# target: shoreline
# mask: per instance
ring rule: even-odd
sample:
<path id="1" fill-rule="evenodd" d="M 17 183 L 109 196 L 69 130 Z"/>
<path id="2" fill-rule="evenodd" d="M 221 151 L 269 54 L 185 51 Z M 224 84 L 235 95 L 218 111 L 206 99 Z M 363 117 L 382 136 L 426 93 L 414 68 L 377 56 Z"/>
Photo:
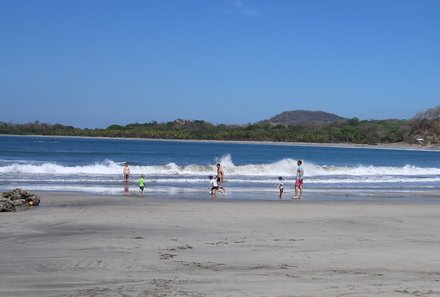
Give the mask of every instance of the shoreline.
<path id="1" fill-rule="evenodd" d="M 303 199 L 293 199 L 293 192 L 286 192 L 283 199 L 279 199 L 277 191 L 271 194 L 266 193 L 262 195 L 256 192 L 250 193 L 235 193 L 231 196 L 219 194 L 214 198 L 204 192 L 190 193 L 184 195 L 168 194 L 170 193 L 145 192 L 142 194 L 138 192 L 109 194 L 105 193 L 78 192 L 70 191 L 33 191 L 40 196 L 49 195 L 70 196 L 74 197 L 83 196 L 87 196 L 95 198 L 102 197 L 116 197 L 122 199 L 145 199 L 155 201 L 164 201 L 184 203 L 187 202 L 197 202 L 206 201 L 232 203 L 305 203 L 317 204 L 336 203 L 359 204 L 357 203 L 390 204 L 402 203 L 407 204 L 427 204 L 440 205 L 440 193 L 430 190 L 425 190 L 410 193 L 393 191 L 372 194 L 368 192 L 336 191 L 331 193 L 325 192 L 306 192 Z"/>
<path id="2" fill-rule="evenodd" d="M 103 196 L 140 199 L 149 199 L 151 198 L 160 200 L 181 201 L 236 201 L 255 202 L 260 201 L 275 202 L 280 201 L 277 191 L 261 193 L 257 191 L 241 192 L 235 192 L 223 194 L 218 193 L 216 198 L 212 198 L 205 190 L 199 191 L 175 194 L 163 192 L 151 192 L 146 189 L 142 195 L 136 187 L 128 193 L 118 192 L 120 193 L 105 193 L 81 191 L 39 190 L 34 190 L 29 186 L 30 191 L 40 194 L 57 195 L 55 194 L 66 195 L 85 195 L 99 197 Z M 387 202 L 394 203 L 397 201 L 402 202 L 417 203 L 431 201 L 434 203 L 440 203 L 440 193 L 434 190 L 428 189 L 410 191 L 400 191 L 392 190 L 379 192 L 377 191 L 351 190 L 335 190 L 331 191 L 321 190 L 315 191 L 314 189 L 305 191 L 303 199 L 299 201 L 319 203 L 332 202 Z M 283 201 L 292 201 L 294 190 L 284 191 Z"/>
<path id="3" fill-rule="evenodd" d="M 273 201 L 256 201 L 194 200 L 190 201 L 159 199 L 155 197 L 144 199 L 129 199 L 123 196 L 96 196 L 85 194 L 68 194 L 60 192 L 42 195 L 40 206 L 15 213 L 1 213 L 0 295 L 12 297 L 147 296 L 197 296 L 202 297 L 241 296 L 391 296 L 405 294 L 421 296 L 440 294 L 439 284 L 440 278 L 438 251 L 439 204 L 363 202 L 320 202 L 302 201 L 293 203 Z"/>
<path id="4" fill-rule="evenodd" d="M 373 145 L 365 144 L 339 143 L 315 143 L 293 142 L 284 142 L 262 141 L 244 141 L 222 140 L 195 140 L 173 139 L 161 139 L 139 138 L 109 137 L 102 137 L 96 136 L 92 137 L 82 136 L 63 136 L 59 135 L 55 136 L 47 135 L 20 135 L 0 134 L 0 137 L 30 137 L 53 138 L 91 139 L 118 140 L 145 141 L 172 142 L 183 142 L 206 143 L 244 144 L 243 145 L 249 144 L 264 145 L 278 145 L 282 146 L 323 147 L 350 148 L 371 149 L 394 150 L 428 151 L 433 152 L 440 152 L 440 145 L 423 145 L 400 143 L 378 144 Z"/>

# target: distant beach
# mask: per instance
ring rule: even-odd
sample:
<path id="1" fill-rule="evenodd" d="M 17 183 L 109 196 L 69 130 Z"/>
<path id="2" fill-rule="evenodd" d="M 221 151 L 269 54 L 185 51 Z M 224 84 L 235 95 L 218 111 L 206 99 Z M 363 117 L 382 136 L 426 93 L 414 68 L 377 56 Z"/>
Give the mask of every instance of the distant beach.
<path id="1" fill-rule="evenodd" d="M 29 137 L 60 138 L 96 139 L 106 139 L 123 140 L 144 141 L 181 142 L 217 143 L 248 144 L 286 145 L 297 146 L 309 146 L 330 147 L 353 148 L 389 149 L 419 150 L 423 151 L 424 150 L 430 151 L 431 150 L 440 150 L 440 145 L 426 145 L 403 143 L 360 144 L 348 143 L 330 143 L 286 142 L 262 141 L 243 141 L 221 140 L 198 140 L 166 139 L 141 138 L 117 137 L 96 137 L 74 136 L 62 136 L 40 135 L 12 135 L 0 134 L 0 137 Z"/>

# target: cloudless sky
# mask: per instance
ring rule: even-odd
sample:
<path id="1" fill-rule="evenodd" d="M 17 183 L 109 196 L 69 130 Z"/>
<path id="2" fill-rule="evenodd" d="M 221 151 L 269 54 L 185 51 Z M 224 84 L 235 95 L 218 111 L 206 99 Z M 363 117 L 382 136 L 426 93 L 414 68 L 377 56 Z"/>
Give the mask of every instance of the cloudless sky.
<path id="1" fill-rule="evenodd" d="M 283 111 L 301 109 L 331 112 L 344 117 L 366 119 L 410 118 L 417 112 L 440 105 L 440 0 L 131 0 L 0 0 L 0 121 L 20 123 L 38 121 L 92 128 L 100 128 L 118 124 L 171 121 L 178 118 L 209 121 L 213 123 L 243 124 L 269 118 Z"/>

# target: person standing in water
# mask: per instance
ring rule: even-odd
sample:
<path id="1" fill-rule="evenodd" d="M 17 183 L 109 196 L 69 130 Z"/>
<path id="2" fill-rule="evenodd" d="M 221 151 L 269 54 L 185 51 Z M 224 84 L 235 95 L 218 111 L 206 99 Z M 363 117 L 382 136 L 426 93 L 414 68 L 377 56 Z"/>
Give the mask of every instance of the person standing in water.
<path id="1" fill-rule="evenodd" d="M 123 171 L 124 179 L 125 183 L 128 183 L 129 181 L 130 171 L 130 167 L 129 169 L 128 163 L 125 163 L 125 165 Z"/>
<path id="2" fill-rule="evenodd" d="M 222 168 L 220 163 L 218 163 L 216 164 L 217 170 L 217 174 L 216 179 L 218 187 L 218 189 L 222 190 L 224 194 L 226 192 L 225 188 L 222 186 L 224 179 L 224 173 L 223 168 Z"/>
<path id="3" fill-rule="evenodd" d="M 138 180 L 139 186 L 140 189 L 142 194 L 143 194 L 145 185 L 144 175 L 141 175 L 140 179 Z"/>
<path id="4" fill-rule="evenodd" d="M 303 197 L 303 183 L 304 169 L 302 165 L 302 161 L 298 159 L 297 164 L 296 176 L 295 187 L 295 194 L 294 199 L 302 199 Z M 298 197 L 298 193 L 299 191 L 300 195 Z"/>
<path id="5" fill-rule="evenodd" d="M 283 179 L 281 176 L 278 178 L 279 182 L 278 186 L 279 192 L 279 199 L 282 199 L 283 194 L 284 190 L 284 184 Z"/>
<path id="6" fill-rule="evenodd" d="M 216 178 L 215 178 L 211 175 L 207 178 L 209 178 L 209 186 L 208 184 L 209 193 L 213 199 L 215 197 L 216 193 L 218 190 L 219 189 L 218 186 Z"/>
<path id="7" fill-rule="evenodd" d="M 220 163 L 218 163 L 216 164 L 217 168 L 217 174 L 216 178 L 219 179 L 220 179 L 220 186 L 222 182 L 223 184 L 224 178 L 224 173 L 223 168 L 222 168 Z"/>

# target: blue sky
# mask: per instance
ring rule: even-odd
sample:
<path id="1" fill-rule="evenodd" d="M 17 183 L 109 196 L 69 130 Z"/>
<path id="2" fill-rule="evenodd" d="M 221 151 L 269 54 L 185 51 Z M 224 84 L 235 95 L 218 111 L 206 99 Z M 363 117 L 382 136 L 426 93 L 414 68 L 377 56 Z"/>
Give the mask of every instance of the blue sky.
<path id="1" fill-rule="evenodd" d="M 300 109 L 326 111 L 350 118 L 370 119 L 411 118 L 415 113 L 440 105 L 440 1 L 434 0 L 147 0 L 140 1 L 83 0 L 0 0 L 0 121 L 21 123 L 36 121 L 67 124 L 78 127 L 99 128 L 114 124 L 156 121 L 170 121 L 178 118 L 204 120 L 216 123 L 243 124 L 268 118 L 282 111 Z"/>

